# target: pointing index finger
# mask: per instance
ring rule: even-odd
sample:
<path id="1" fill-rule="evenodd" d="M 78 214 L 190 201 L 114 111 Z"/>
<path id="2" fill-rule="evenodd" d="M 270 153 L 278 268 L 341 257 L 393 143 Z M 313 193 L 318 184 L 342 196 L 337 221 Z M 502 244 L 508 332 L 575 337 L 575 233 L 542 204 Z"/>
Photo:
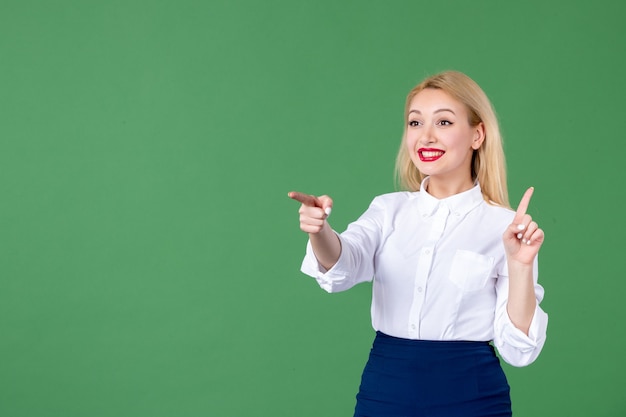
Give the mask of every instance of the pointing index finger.
<path id="1" fill-rule="evenodd" d="M 288 193 L 288 196 L 293 199 L 307 206 L 314 207 L 321 207 L 321 205 L 318 199 L 314 196 L 306 194 L 299 192 L 293 191 Z"/>
<path id="2" fill-rule="evenodd" d="M 515 217 L 516 221 L 521 221 L 521 219 L 526 213 L 532 196 L 534 191 L 534 187 L 529 187 L 526 191 L 521 199 L 517 209 Z"/>

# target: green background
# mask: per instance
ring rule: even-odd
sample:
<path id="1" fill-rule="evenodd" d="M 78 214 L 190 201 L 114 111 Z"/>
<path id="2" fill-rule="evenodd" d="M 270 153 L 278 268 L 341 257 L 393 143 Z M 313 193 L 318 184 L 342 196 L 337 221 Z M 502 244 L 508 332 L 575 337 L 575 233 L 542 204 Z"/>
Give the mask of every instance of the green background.
<path id="1" fill-rule="evenodd" d="M 626 416 L 624 345 L 625 341 L 623 184 L 624 180 L 626 3 L 619 1 L 559 2 L 333 1 L 49 1 L 0 0 L 0 416 L 349 416 L 373 335 L 369 317 L 370 287 L 367 283 L 342 294 L 328 295 L 299 271 L 306 238 L 298 229 L 297 204 L 285 196 L 291 189 L 334 197 L 333 226 L 341 231 L 367 207 L 373 196 L 393 190 L 393 164 L 402 131 L 405 93 L 425 76 L 444 69 L 459 69 L 474 78 L 492 99 L 500 117 L 508 159 L 510 200 L 515 206 L 527 186 L 536 186 L 530 211 L 548 234 L 540 259 L 540 281 L 547 291 L 543 306 L 550 316 L 548 340 L 540 359 L 526 369 L 506 366 L 516 416 Z"/>

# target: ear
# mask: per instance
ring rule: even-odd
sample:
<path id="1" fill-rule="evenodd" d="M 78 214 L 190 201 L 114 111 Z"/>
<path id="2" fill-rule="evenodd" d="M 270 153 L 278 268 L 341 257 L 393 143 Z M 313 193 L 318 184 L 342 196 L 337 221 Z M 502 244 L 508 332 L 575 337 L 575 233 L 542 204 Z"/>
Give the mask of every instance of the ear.
<path id="1" fill-rule="evenodd" d="M 474 129 L 474 138 L 471 146 L 474 150 L 478 150 L 482 145 L 484 141 L 485 137 L 485 128 L 483 122 L 480 122 Z"/>

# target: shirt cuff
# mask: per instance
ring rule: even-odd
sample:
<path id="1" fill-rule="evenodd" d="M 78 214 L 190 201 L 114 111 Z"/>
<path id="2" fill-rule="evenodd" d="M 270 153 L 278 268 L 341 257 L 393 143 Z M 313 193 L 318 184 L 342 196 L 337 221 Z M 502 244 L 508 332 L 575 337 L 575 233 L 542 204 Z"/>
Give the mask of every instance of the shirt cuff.
<path id="1" fill-rule="evenodd" d="M 514 366 L 526 366 L 533 362 L 538 356 L 542 349 L 545 342 L 547 328 L 548 316 L 537 304 L 527 335 L 513 324 L 507 312 L 505 312 L 501 329 L 496 345 L 503 358 L 510 364 Z"/>
<path id="2" fill-rule="evenodd" d="M 349 274 L 347 264 L 347 256 L 343 248 L 343 241 L 342 244 L 342 250 L 339 258 L 333 267 L 327 270 L 319 263 L 315 255 L 310 241 L 307 241 L 306 254 L 301 266 L 301 271 L 305 274 L 310 276 L 316 279 L 321 288 L 330 293 L 348 289 L 350 285 L 346 286 Z"/>

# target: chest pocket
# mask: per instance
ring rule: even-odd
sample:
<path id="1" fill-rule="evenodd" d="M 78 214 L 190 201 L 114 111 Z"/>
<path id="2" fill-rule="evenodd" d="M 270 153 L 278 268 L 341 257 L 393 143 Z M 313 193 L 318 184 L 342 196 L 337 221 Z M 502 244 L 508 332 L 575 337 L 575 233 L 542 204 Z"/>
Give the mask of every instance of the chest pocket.
<path id="1" fill-rule="evenodd" d="M 457 250 L 453 259 L 450 271 L 449 279 L 461 290 L 465 292 L 480 290 L 485 287 L 492 273 L 494 262 L 494 258 L 470 251 L 466 250 Z"/>

